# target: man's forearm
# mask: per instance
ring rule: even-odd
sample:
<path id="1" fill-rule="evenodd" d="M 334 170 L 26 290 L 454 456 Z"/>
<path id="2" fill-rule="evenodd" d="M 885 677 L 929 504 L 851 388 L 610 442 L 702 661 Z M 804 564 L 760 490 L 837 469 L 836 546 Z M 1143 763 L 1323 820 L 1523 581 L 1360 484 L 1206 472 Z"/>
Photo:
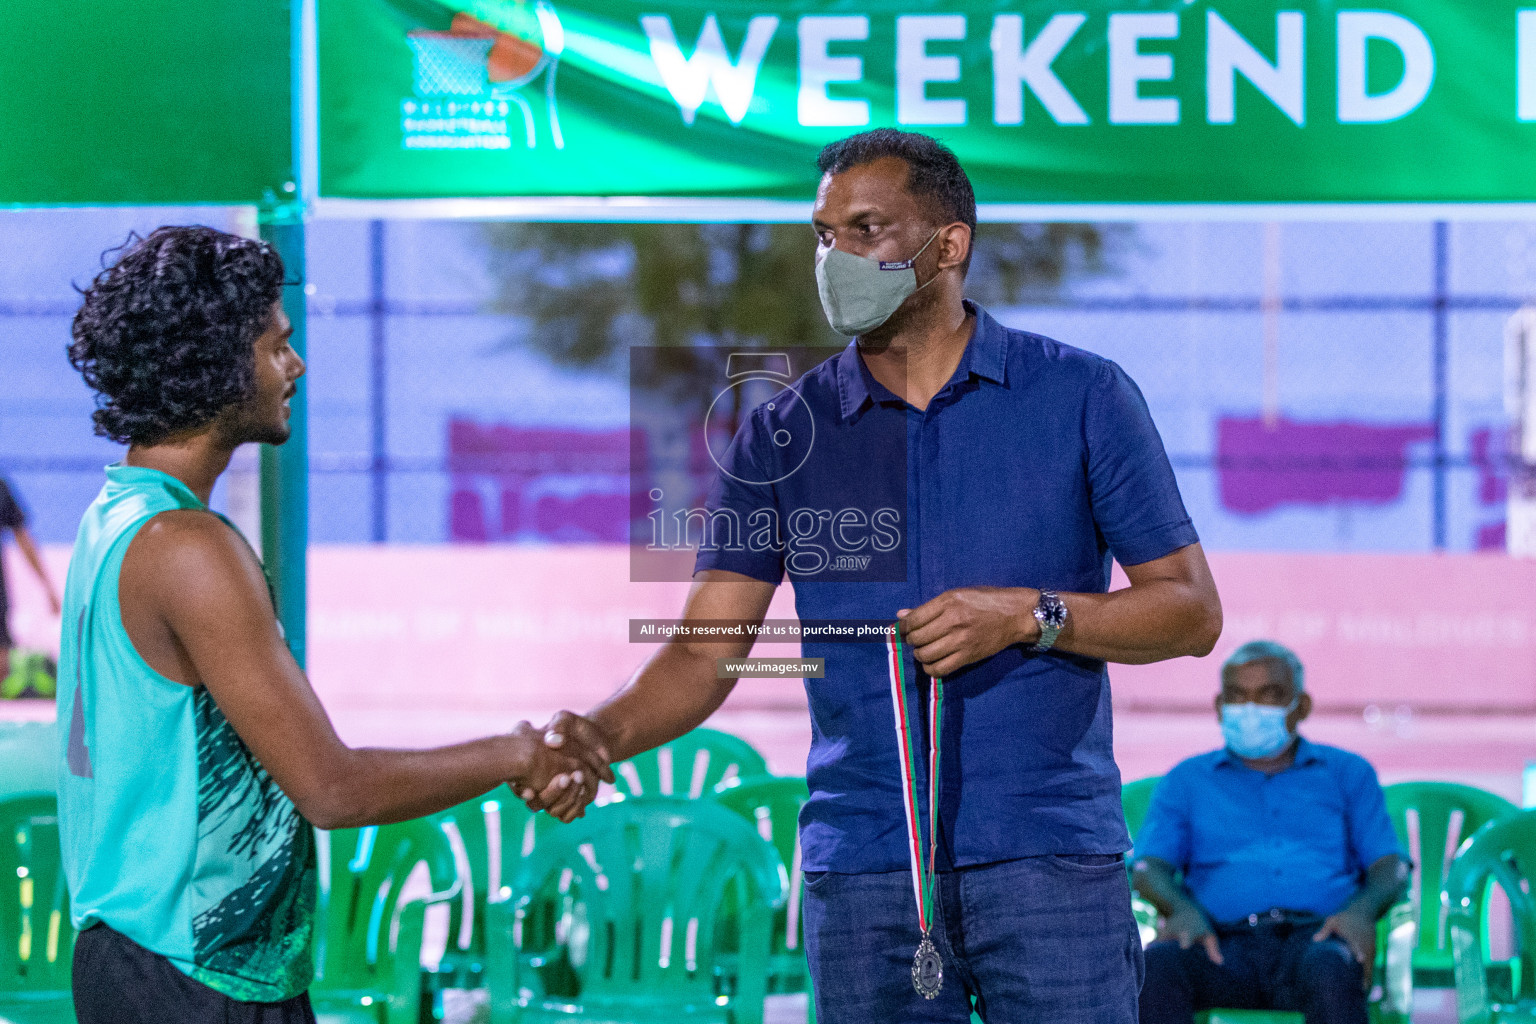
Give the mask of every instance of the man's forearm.
<path id="1" fill-rule="evenodd" d="M 330 829 L 392 823 L 435 813 L 489 791 L 526 768 L 509 736 L 496 736 L 429 750 L 404 750 L 377 748 L 349 749 L 340 754 L 328 780 L 312 794 L 302 794 L 294 800 L 306 818 L 319 827 Z"/>
<path id="2" fill-rule="evenodd" d="M 752 645 L 696 644 L 672 641 L 663 646 L 626 685 L 586 715 L 602 732 L 613 760 L 620 761 L 675 739 L 702 724 L 724 701 L 734 687 L 734 680 L 716 678 L 715 664 L 719 657 L 745 657 Z"/>
<path id="3" fill-rule="evenodd" d="M 1150 903 L 1165 917 L 1170 917 L 1179 911 L 1193 908 L 1205 913 L 1177 880 L 1172 867 L 1155 858 L 1142 858 L 1134 864 L 1134 887 L 1139 894 Z"/>
<path id="4" fill-rule="evenodd" d="M 1182 656 L 1205 656 L 1219 637 L 1222 618 L 1219 597 L 1198 543 L 1125 570 L 1131 586 L 1109 594 L 1065 593 L 1060 596 L 1067 609 L 1066 623 L 1053 643 L 1059 649 L 1103 660 L 1136 665 Z M 1043 629 L 1034 617 L 1041 591 L 1031 588 L 976 586 L 949 590 L 913 609 L 898 610 L 903 630 L 918 659 L 931 675 L 948 676 L 964 666 L 982 660 L 1011 645 L 1037 643 Z"/>
<path id="5" fill-rule="evenodd" d="M 54 594 L 53 584 L 48 574 L 40 552 L 29 532 L 24 528 L 19 528 L 14 531 L 14 536 L 21 551 L 37 577 L 49 594 Z"/>
<path id="6" fill-rule="evenodd" d="M 1069 609 L 1068 622 L 1058 642 L 1065 650 L 1108 661 L 1130 664 L 1142 664 L 1180 656 L 1204 657 L 1212 650 L 1222 630 L 1221 602 L 1201 546 L 1197 542 L 1152 561 L 1124 567 L 1130 587 L 1106 594 L 1081 594 L 1064 597 Z"/>
<path id="7" fill-rule="evenodd" d="M 1068 610 L 1067 620 L 1053 647 L 1105 661 L 1127 664 L 1141 664 L 1187 655 L 1202 656 L 1208 652 L 1220 630 L 1219 604 L 1213 610 L 1203 593 L 1179 580 L 1154 580 L 1108 593 L 1059 593 Z M 1033 588 L 1012 588 L 1000 592 L 1007 595 L 1014 632 L 1004 639 L 1029 646 L 1040 638 L 1040 626 L 1033 616 L 1041 592 Z"/>
<path id="8" fill-rule="evenodd" d="M 716 679 L 716 659 L 746 657 L 753 645 L 752 639 L 707 643 L 672 639 L 664 644 L 619 691 L 582 717 L 563 712 L 555 717 L 565 728 L 596 733 L 590 745 L 605 752 L 610 761 L 622 760 L 672 740 L 701 724 L 725 701 L 735 681 Z M 703 570 L 696 574 L 681 616 L 686 621 L 724 620 L 746 624 L 761 624 L 772 599 L 775 584 L 725 570 Z M 530 808 L 541 805 L 566 821 L 595 793 L 595 788 L 550 785 L 529 802 Z"/>
<path id="9" fill-rule="evenodd" d="M 1125 664 L 1144 664 L 1181 656 L 1203 656 L 1209 653 L 1220 633 L 1221 611 L 1201 591 L 1181 581 L 1157 580 L 1105 594 L 1062 594 L 1069 618 L 1055 645 L 1063 650 L 1106 661 Z"/>
<path id="10" fill-rule="evenodd" d="M 1405 897 L 1409 881 L 1408 865 L 1394 854 L 1377 860 L 1368 871 L 1366 882 L 1356 893 L 1345 907 L 1345 911 L 1357 914 L 1368 920 L 1376 921 Z"/>

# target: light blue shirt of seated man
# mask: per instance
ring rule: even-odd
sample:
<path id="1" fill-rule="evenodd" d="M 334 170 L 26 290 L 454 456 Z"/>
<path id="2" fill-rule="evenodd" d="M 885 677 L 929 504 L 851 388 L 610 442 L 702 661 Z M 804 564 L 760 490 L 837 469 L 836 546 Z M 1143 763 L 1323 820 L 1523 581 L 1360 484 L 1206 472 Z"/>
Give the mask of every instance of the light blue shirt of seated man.
<path id="1" fill-rule="evenodd" d="M 1135 857 L 1160 859 L 1183 874 L 1185 887 L 1215 923 L 1234 923 L 1273 909 L 1308 912 L 1327 917 L 1339 912 L 1363 886 L 1368 868 L 1386 855 L 1404 856 L 1385 807 L 1384 794 L 1372 765 L 1354 753 L 1291 736 L 1290 717 L 1303 718 L 1311 702 L 1302 691 L 1302 667 L 1293 653 L 1276 644 L 1260 641 L 1243 647 L 1230 661 L 1270 659 L 1285 661 L 1295 682 L 1293 700 L 1278 726 L 1295 745 L 1292 763 L 1273 774 L 1250 767 L 1243 758 L 1264 750 L 1274 715 L 1248 715 L 1251 704 L 1224 710 L 1227 694 L 1217 696 L 1227 747 L 1187 759 L 1174 767 L 1155 789 L 1145 821 L 1135 840 Z"/>

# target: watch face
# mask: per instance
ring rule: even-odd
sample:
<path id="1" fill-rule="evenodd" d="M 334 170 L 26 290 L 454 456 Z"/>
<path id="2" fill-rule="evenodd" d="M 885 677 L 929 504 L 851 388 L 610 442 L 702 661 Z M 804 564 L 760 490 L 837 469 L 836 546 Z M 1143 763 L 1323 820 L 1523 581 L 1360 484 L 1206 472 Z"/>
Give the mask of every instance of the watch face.
<path id="1" fill-rule="evenodd" d="M 1065 625 L 1067 616 L 1067 609 L 1065 605 L 1054 593 L 1044 593 L 1039 604 L 1039 619 L 1043 625 L 1051 628 L 1060 629 Z"/>

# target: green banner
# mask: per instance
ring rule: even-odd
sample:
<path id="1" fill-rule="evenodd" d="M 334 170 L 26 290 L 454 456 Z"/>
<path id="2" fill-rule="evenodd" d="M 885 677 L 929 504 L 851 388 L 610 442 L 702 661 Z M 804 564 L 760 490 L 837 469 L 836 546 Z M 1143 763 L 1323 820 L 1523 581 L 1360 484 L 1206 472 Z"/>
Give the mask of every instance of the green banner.
<path id="1" fill-rule="evenodd" d="M 183 0 L 98 0 L 73 6 L 38 0 L 8 0 L 0 17 L 7 43 L 0 76 L 0 205 L 257 203 L 269 189 L 277 199 L 290 198 L 283 187 L 293 179 L 290 86 L 290 13 L 282 0 L 220 0 L 188 3 Z"/>
<path id="2" fill-rule="evenodd" d="M 937 135 L 957 150 L 985 203 L 1114 203 L 1525 202 L 1536 200 L 1536 14 L 1513 0 L 1385 0 L 1357 10 L 1335 0 L 1185 2 L 1181 0 L 850 1 L 841 0 L 318 0 L 320 194 L 325 197 L 386 198 L 621 196 L 810 199 L 818 147 L 863 127 L 898 126 Z"/>

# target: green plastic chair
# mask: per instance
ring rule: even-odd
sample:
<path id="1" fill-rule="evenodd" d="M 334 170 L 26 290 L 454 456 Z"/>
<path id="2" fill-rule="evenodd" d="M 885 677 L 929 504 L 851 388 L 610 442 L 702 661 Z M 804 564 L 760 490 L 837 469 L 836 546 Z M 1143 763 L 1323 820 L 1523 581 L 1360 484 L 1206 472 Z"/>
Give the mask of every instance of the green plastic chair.
<path id="1" fill-rule="evenodd" d="M 539 837 L 561 824 L 548 814 L 532 814 L 505 784 L 482 796 L 432 816 L 448 837 L 466 887 L 450 904 L 449 941 L 441 964 L 426 977 L 436 1010 L 440 1010 L 441 990 L 448 988 L 484 988 L 485 940 L 485 909 L 488 903 L 512 897 L 511 884 L 522 860 L 532 851 Z"/>
<path id="2" fill-rule="evenodd" d="M 56 793 L 57 767 L 60 757 L 57 725 L 52 722 L 0 722 L 0 799 L 24 795 L 52 795 Z"/>
<path id="3" fill-rule="evenodd" d="M 1497 1024 L 1536 1021 L 1536 905 L 1531 888 L 1536 878 L 1536 811 L 1523 811 L 1482 826 L 1459 850 L 1450 869 L 1442 897 L 1453 956 L 1458 1021 L 1462 1024 Z M 1487 905 L 1495 882 L 1509 899 L 1519 952 L 1502 978 L 1492 978 L 1487 953 Z"/>
<path id="4" fill-rule="evenodd" d="M 1126 783 L 1122 787 L 1122 807 L 1128 830 L 1133 842 L 1146 818 L 1154 791 L 1161 780 L 1161 776 L 1154 776 Z"/>
<path id="5" fill-rule="evenodd" d="M 584 819 L 546 832 L 524 863 L 513 887 L 516 898 L 490 903 L 487 915 L 487 975 L 492 1023 L 539 1019 L 622 1021 L 729 1020 L 742 1024 L 762 1024 L 774 911 L 784 904 L 788 881 L 776 850 L 738 815 L 710 800 L 628 799 L 593 808 Z M 729 902 L 738 911 L 727 928 L 720 909 Z"/>
<path id="6" fill-rule="evenodd" d="M 325 1021 L 366 1021 L 372 1024 L 414 1024 L 422 1019 L 424 987 L 420 964 L 424 910 L 427 905 L 455 900 L 461 887 L 450 842 L 438 825 L 424 818 L 396 824 L 327 832 L 316 829 L 320 882 L 317 918 L 316 978 L 309 992 L 317 1014 Z M 402 889 L 418 864 L 425 864 L 431 890 L 423 898 L 401 902 Z"/>
<path id="7" fill-rule="evenodd" d="M 1488 823 L 1519 812 L 1513 804 L 1499 796 L 1473 787 L 1446 782 L 1404 782 L 1385 787 L 1386 804 L 1398 837 L 1414 866 L 1409 901 L 1416 934 L 1412 956 L 1412 986 L 1449 989 L 1454 983 L 1453 951 L 1448 938 L 1447 912 L 1440 897 L 1455 852 L 1467 838 Z"/>
<path id="8" fill-rule="evenodd" d="M 1148 812 L 1153 793 L 1161 780 L 1161 776 L 1145 778 L 1122 784 L 1122 805 L 1128 831 L 1134 843 Z M 1157 932 L 1158 916 L 1156 908 L 1132 889 L 1132 907 L 1143 947 L 1155 940 Z"/>
<path id="9" fill-rule="evenodd" d="M 516 836 L 532 815 L 504 784 L 485 794 L 430 817 L 447 836 L 463 884 L 459 895 L 451 902 L 447 948 L 440 964 L 427 978 L 428 987 L 436 994 L 445 988 L 480 988 L 484 959 L 484 909 L 492 888 L 500 890 L 509 878 L 502 849 L 507 835 Z"/>
<path id="10" fill-rule="evenodd" d="M 785 907 L 775 913 L 769 984 L 769 991 L 775 993 L 808 992 L 808 971 L 804 952 L 801 904 L 803 881 L 798 824 L 799 813 L 809 796 L 806 780 L 802 778 L 759 776 L 753 778 L 733 780 L 717 789 L 715 800 L 752 823 L 762 837 L 774 845 L 788 873 L 789 889 Z"/>
<path id="11" fill-rule="evenodd" d="M 641 797 L 683 797 L 694 799 L 710 795 L 722 784 L 737 778 L 768 774 L 765 758 L 746 741 L 726 733 L 701 727 L 654 749 L 613 766 L 616 778 L 614 799 Z"/>
<path id="12" fill-rule="evenodd" d="M 75 933 L 71 924 L 69 899 L 60 856 L 56 798 L 36 795 L 0 800 L 0 1019 L 21 1024 L 72 1024 L 71 965 Z"/>

